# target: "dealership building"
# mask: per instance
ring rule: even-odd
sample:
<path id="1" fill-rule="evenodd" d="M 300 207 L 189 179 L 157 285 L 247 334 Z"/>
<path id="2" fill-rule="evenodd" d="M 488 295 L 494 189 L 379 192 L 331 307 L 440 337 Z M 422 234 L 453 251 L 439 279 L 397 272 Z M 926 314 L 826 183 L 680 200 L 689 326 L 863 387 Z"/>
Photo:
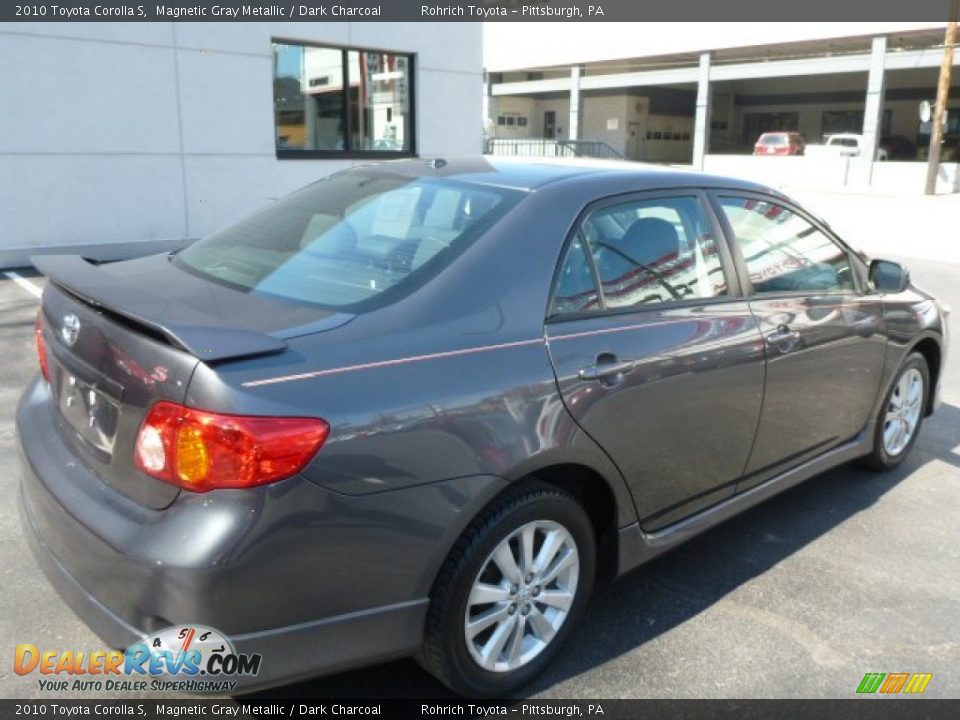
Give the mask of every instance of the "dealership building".
<path id="1" fill-rule="evenodd" d="M 752 176 L 771 182 L 788 178 L 793 183 L 921 193 L 931 124 L 920 119 L 919 103 L 934 100 L 943 52 L 945 23 L 620 23 L 580 26 L 559 24 L 490 24 L 485 39 L 487 149 L 498 154 L 584 154 L 651 162 L 690 164 L 697 168 Z M 835 133 L 861 133 L 867 146 L 864 158 L 748 158 L 759 135 L 771 131 L 797 131 L 812 145 Z M 938 192 L 960 192 L 960 71 L 954 71 Z M 872 162 L 876 147 L 890 148 L 891 163 Z M 960 66 L 960 52 L 953 59 Z"/>
<path id="2" fill-rule="evenodd" d="M 0 267 L 17 267 L 37 252 L 77 252 L 102 259 L 176 248 L 253 212 L 282 195 L 334 171 L 372 160 L 443 154 L 478 154 L 482 146 L 482 27 L 481 23 L 407 24 L 370 22 L 262 23 L 201 22 L 115 23 L 61 23 L 0 23 L 0 65 L 3 75 L 3 110 L 0 117 Z"/>
<path id="3" fill-rule="evenodd" d="M 36 252 L 81 252 L 92 257 L 111 258 L 177 247 L 261 208 L 287 192 L 341 168 L 380 159 L 479 153 L 487 136 L 487 151 L 516 154 L 586 154 L 697 167 L 770 181 L 916 192 L 923 188 L 925 143 L 931 125 L 919 120 L 918 103 L 934 98 L 943 40 L 944 23 L 498 23 L 262 22 L 52 23 L 0 23 L 0 60 L 4 90 L 0 129 L 0 266 L 21 266 Z M 871 144 L 897 143 L 896 162 L 878 163 L 846 158 L 753 158 L 747 155 L 760 132 L 796 129 L 814 143 L 830 132 L 858 132 Z M 938 190 L 960 191 L 960 74 L 951 88 L 945 150 Z"/>

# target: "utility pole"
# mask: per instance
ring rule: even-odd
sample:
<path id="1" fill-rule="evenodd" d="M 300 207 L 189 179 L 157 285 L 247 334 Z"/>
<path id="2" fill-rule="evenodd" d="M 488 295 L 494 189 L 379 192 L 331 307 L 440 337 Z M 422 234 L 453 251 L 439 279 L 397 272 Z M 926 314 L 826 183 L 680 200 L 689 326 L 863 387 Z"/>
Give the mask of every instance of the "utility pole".
<path id="1" fill-rule="evenodd" d="M 957 19 L 960 0 L 952 0 L 950 16 L 945 35 L 943 60 L 940 71 L 935 108 L 932 120 L 925 191 L 925 195 L 934 195 L 935 191 L 941 153 L 941 145 L 953 63 L 954 47 L 957 37 Z"/>

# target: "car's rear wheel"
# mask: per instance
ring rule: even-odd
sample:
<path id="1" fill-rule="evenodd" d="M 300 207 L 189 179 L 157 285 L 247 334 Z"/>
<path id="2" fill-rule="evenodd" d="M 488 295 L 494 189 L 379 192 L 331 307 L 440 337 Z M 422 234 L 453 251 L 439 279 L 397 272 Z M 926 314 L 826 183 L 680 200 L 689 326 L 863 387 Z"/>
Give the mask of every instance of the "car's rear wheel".
<path id="1" fill-rule="evenodd" d="M 539 481 L 527 480 L 516 485 L 482 511 L 454 546 L 435 582 L 419 663 L 454 691 L 468 696 L 504 696 L 529 682 L 548 665 L 582 613 L 592 588 L 595 569 L 595 538 L 590 518 L 576 500 L 562 490 Z"/>
<path id="2" fill-rule="evenodd" d="M 928 366 L 924 357 L 919 353 L 913 352 L 905 359 L 885 397 L 878 416 L 873 452 L 865 458 L 865 464 L 876 470 L 885 470 L 894 468 L 906 458 L 915 443 L 921 427 L 926 407 L 930 382 Z"/>

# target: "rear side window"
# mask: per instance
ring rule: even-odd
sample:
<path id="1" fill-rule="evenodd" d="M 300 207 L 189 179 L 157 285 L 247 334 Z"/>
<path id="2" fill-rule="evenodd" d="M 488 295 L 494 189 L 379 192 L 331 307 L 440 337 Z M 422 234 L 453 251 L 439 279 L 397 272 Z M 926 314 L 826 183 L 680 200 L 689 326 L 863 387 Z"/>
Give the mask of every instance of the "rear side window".
<path id="1" fill-rule="evenodd" d="M 727 284 L 716 240 L 712 234 L 709 222 L 697 196 L 638 200 L 600 208 L 590 213 L 582 223 L 561 267 L 551 308 L 551 315 L 596 310 L 629 308 L 703 298 L 716 298 L 727 294 Z M 593 269 L 599 278 L 601 292 L 597 290 Z"/>
<path id="2" fill-rule="evenodd" d="M 855 290 L 855 283 L 849 258 L 841 246 L 802 217 L 780 205 L 763 200 L 741 197 L 721 197 L 720 203 L 740 246 L 754 291 L 759 293 L 803 291 L 819 292 Z"/>
<path id="3" fill-rule="evenodd" d="M 600 308 L 600 301 L 592 269 L 589 263 L 581 237 L 577 236 L 569 247 L 566 258 L 560 269 L 550 312 L 551 316 L 583 312 Z"/>
<path id="4" fill-rule="evenodd" d="M 519 191 L 486 188 L 444 179 L 409 178 L 380 171 L 356 171 L 337 174 L 285 198 L 264 211 L 192 245 L 174 258 L 177 266 L 213 281 L 241 290 L 337 310 L 359 312 L 397 300 L 443 270 L 466 247 L 498 221 L 524 194 Z"/>

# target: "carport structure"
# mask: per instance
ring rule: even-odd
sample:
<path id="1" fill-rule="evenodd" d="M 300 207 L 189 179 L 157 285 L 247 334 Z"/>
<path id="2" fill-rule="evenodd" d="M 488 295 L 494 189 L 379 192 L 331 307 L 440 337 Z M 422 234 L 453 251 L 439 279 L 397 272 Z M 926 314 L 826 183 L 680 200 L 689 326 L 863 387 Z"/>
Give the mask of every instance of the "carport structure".
<path id="1" fill-rule="evenodd" d="M 922 148 L 930 128 L 920 122 L 917 110 L 920 100 L 934 100 L 938 69 L 943 57 L 943 29 L 934 28 L 887 35 L 846 37 L 577 64 L 487 73 L 488 115 L 492 136 L 560 138 L 566 141 L 603 141 L 627 159 L 691 164 L 698 169 L 712 169 L 711 155 L 746 154 L 763 130 L 800 130 L 812 144 L 829 132 L 857 132 L 865 135 L 864 161 L 842 168 L 845 174 L 854 173 L 869 186 L 874 175 L 873 158 L 883 136 L 899 136 L 915 148 Z M 960 116 L 960 93 L 955 80 L 949 106 L 951 119 Z M 552 128 L 541 116 L 555 117 Z M 960 66 L 960 53 L 953 61 Z"/>

